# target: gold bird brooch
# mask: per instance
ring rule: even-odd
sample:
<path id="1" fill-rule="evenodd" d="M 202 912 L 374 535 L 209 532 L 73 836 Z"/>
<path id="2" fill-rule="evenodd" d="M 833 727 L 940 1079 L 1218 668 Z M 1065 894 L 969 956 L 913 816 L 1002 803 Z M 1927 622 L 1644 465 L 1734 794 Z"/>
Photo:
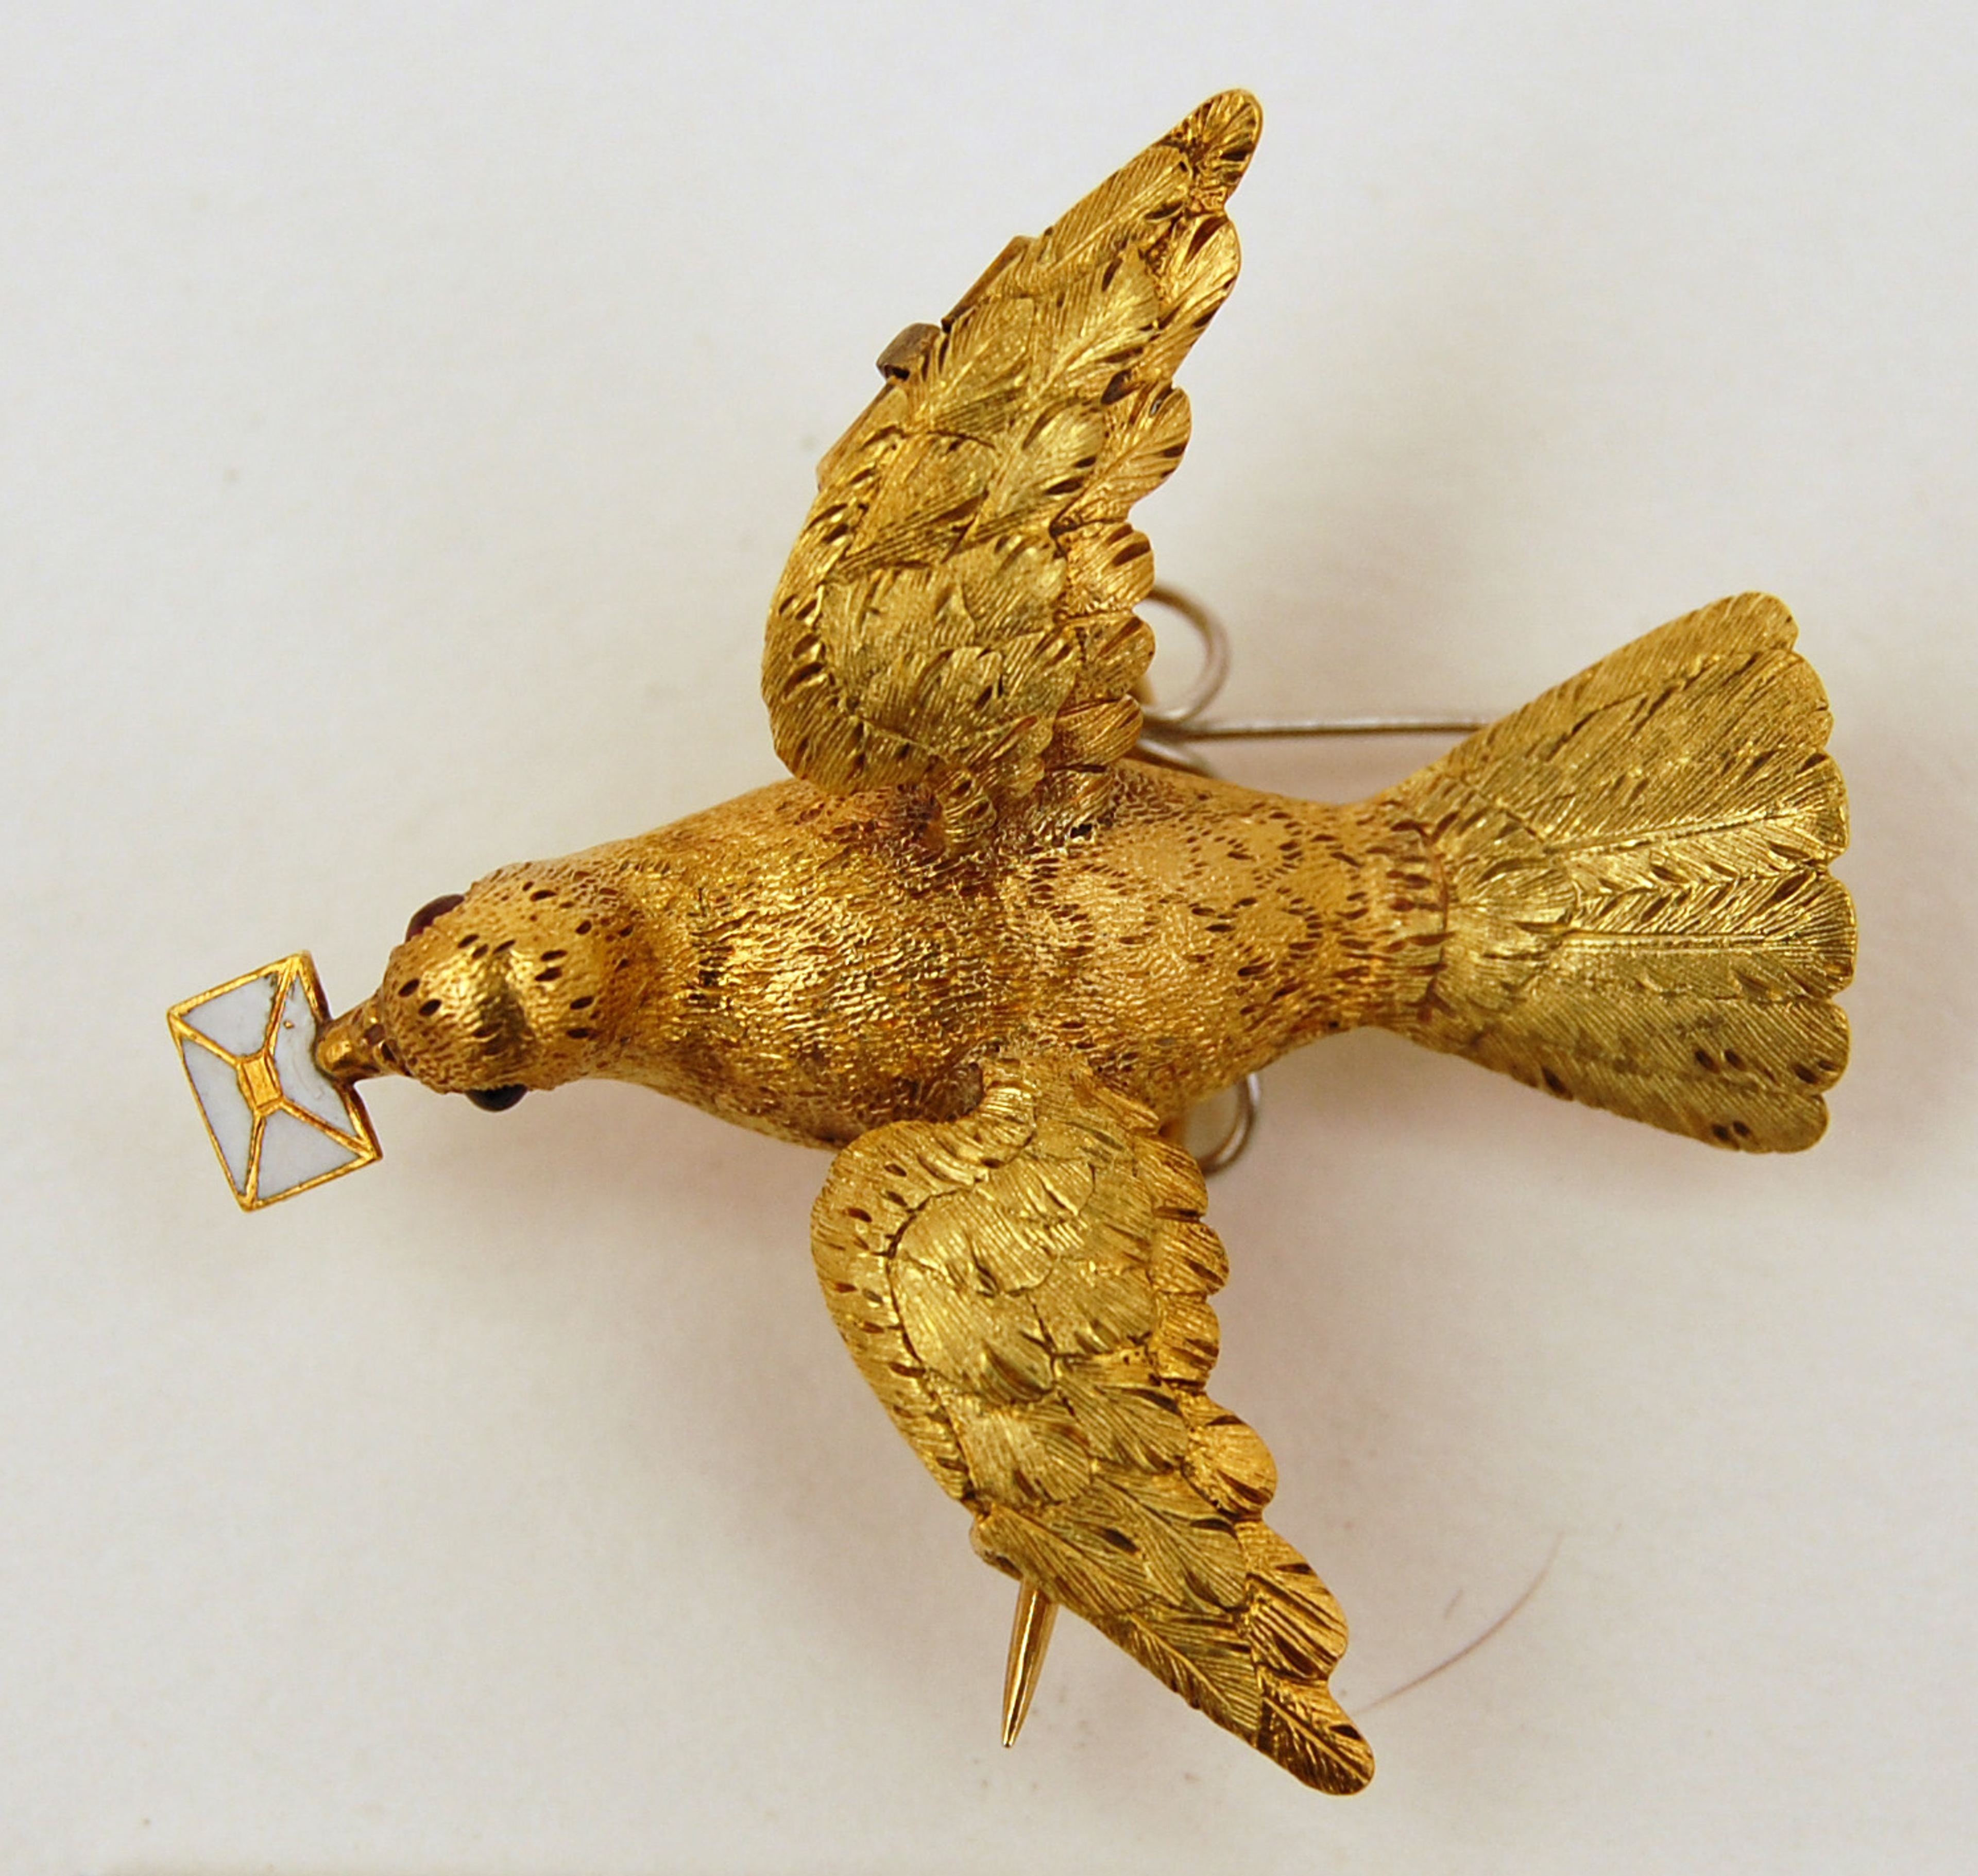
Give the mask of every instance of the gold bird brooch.
<path id="1" fill-rule="evenodd" d="M 1339 807 L 1264 793 L 1166 763 L 1141 743 L 1153 558 L 1130 511 L 1176 468 L 1191 432 L 1176 371 L 1235 283 L 1239 252 L 1227 207 L 1259 137 L 1257 102 L 1234 91 L 1214 97 L 1035 237 L 1013 240 L 939 324 L 910 326 L 881 356 L 882 389 L 831 452 L 769 610 L 762 683 L 776 750 L 793 778 L 635 838 L 502 869 L 417 912 L 372 995 L 331 1021 L 303 955 L 177 1006 L 170 1024 L 236 1196 L 259 1205 L 368 1162 L 377 1150 L 352 1085 L 399 1074 L 493 1110 L 587 1076 L 635 1083 L 834 1156 L 811 1219 L 816 1275 L 854 1363 L 942 1489 L 970 1513 L 977 1552 L 1020 1586 L 1004 1730 L 1014 1732 L 1057 1606 L 1081 1615 L 1192 1704 L 1314 1788 L 1350 1793 L 1371 1776 L 1370 1750 L 1328 1688 L 1347 1636 L 1336 1602 L 1298 1550 L 1266 1521 L 1275 1468 L 1260 1436 L 1209 1393 L 1226 1259 L 1177 1123 L 1193 1105 L 1314 1039 L 1372 1024 L 1569 1098 L 1733 1150 L 1797 1150 L 1818 1140 L 1849 1042 L 1834 995 L 1851 974 L 1854 915 L 1828 867 L 1847 837 L 1825 698 L 1780 602 L 1755 594 L 1719 601 L 1644 636 L 1370 800 Z"/>

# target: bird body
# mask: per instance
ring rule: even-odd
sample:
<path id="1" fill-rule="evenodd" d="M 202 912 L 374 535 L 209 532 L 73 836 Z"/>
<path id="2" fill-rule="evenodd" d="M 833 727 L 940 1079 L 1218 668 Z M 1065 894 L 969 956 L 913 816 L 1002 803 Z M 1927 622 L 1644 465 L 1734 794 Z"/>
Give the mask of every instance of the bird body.
<path id="1" fill-rule="evenodd" d="M 556 861 L 502 869 L 399 948 L 382 993 L 344 1021 L 379 1028 L 391 1057 L 435 1088 L 495 1086 L 588 1074 L 643 1084 L 763 1132 L 834 1148 L 893 1120 L 954 1118 L 979 1097 L 981 1063 L 997 1056 L 1077 1055 L 1113 1086 L 1169 1118 L 1307 1040 L 1404 1011 L 1421 995 L 1442 926 L 1422 843 L 1381 811 L 1301 802 L 1145 763 L 1123 763 L 1103 812 L 1071 828 L 1044 806 L 1010 819 L 985 845 L 957 853 L 931 840 L 925 796 L 902 789 L 835 797 L 796 781 L 765 788 L 652 832 Z M 615 1021 L 599 1014 L 598 983 Z"/>

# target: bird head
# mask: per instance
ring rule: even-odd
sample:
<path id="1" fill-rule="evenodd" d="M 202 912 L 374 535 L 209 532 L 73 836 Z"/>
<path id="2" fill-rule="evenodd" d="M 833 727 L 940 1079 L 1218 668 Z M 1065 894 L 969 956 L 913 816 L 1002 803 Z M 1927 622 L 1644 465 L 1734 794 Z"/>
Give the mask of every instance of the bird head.
<path id="1" fill-rule="evenodd" d="M 532 1089 L 546 1089 L 600 1071 L 620 1031 L 637 973 L 626 969 L 637 944 L 637 916 L 617 892 L 563 864 L 504 868 L 461 893 L 434 899 L 414 915 L 375 993 L 325 1027 L 316 1054 L 324 1072 L 343 1082 L 387 1074 L 406 1074 L 438 1092 L 462 1092 L 485 1108 L 508 1107 Z"/>

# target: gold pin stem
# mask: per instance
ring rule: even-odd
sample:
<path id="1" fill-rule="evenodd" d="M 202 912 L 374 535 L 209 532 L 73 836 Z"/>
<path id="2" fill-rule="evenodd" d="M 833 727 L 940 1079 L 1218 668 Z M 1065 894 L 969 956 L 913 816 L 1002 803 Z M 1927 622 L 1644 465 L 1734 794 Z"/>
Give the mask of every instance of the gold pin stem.
<path id="1" fill-rule="evenodd" d="M 1042 1670 L 1057 1610 L 1057 1603 L 1027 1583 L 1020 1586 L 1008 1653 L 1004 1693 L 1001 1741 L 1005 1749 L 1014 1745 L 1028 1713 Z"/>

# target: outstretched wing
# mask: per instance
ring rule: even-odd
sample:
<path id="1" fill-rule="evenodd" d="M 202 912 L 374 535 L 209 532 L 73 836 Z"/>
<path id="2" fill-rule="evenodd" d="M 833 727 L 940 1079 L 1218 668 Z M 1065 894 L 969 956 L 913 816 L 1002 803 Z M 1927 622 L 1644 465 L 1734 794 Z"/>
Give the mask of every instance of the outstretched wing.
<path id="1" fill-rule="evenodd" d="M 997 806 L 1032 793 L 1047 768 L 1096 772 L 1133 747 L 1140 726 L 1133 691 L 1151 655 L 1152 635 L 1133 614 L 1153 584 L 1153 556 L 1127 511 L 1173 470 L 1189 437 L 1188 402 L 1171 382 L 1182 359 L 1232 288 L 1240 264 L 1236 236 L 1223 210 L 1260 134 L 1260 109 L 1246 92 L 1214 97 L 1036 238 L 1015 240 L 938 327 L 909 328 L 881 359 L 887 385 L 819 466 L 820 493 L 787 563 L 768 624 L 763 683 L 778 753 L 796 775 L 832 792 L 915 782 L 935 788 L 951 839 L 970 839 L 993 825 Z"/>
<path id="2" fill-rule="evenodd" d="M 1084 1616 L 1184 1697 L 1312 1786 L 1348 1793 L 1371 1777 L 1371 1752 L 1327 1687 L 1347 1640 L 1338 1605 L 1303 1559 L 1262 1519 L 1276 1474 L 1261 1439 L 1204 1391 L 1218 1352 L 1218 1322 L 1206 1298 L 1224 1282 L 1227 1259 L 1202 1216 L 1205 1189 L 1194 1160 L 1160 1138 L 1151 1111 L 1107 1090 L 1075 1064 L 992 1064 L 976 1111 L 958 1122 L 898 1122 L 867 1134 L 840 1153 L 812 1215 L 813 1253 L 828 1303 L 856 1363 L 935 1478 L 974 1514 L 974 1544 L 984 1558 Z"/>

